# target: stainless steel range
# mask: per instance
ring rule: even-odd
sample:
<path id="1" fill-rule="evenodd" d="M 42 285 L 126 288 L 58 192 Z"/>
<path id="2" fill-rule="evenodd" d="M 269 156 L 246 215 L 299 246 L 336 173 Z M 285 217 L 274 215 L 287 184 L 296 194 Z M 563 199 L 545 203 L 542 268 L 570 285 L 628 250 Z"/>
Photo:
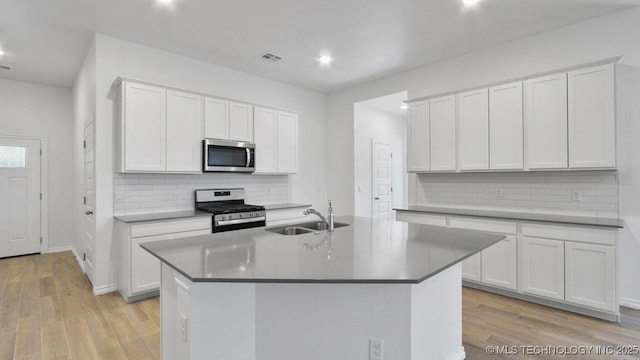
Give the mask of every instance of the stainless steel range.
<path id="1" fill-rule="evenodd" d="M 264 206 L 245 204 L 244 199 L 245 191 L 241 188 L 235 188 L 233 189 L 207 189 L 195 191 L 195 209 L 201 211 L 205 211 L 213 214 L 212 219 L 212 232 L 219 232 L 256 227 L 266 226 L 266 214 Z"/>

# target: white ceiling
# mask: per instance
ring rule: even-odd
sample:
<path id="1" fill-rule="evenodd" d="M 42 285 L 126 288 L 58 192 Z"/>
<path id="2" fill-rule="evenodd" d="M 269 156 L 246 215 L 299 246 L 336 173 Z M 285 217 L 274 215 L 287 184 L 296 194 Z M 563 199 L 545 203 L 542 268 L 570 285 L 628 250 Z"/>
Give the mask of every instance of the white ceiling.
<path id="1" fill-rule="evenodd" d="M 636 6 L 640 0 L 486 0 L 474 9 L 464 9 L 459 0 L 176 0 L 171 8 L 161 7 L 153 0 L 3 0 L 0 9 L 0 45 L 6 53 L 0 60 L 0 64 L 13 66 L 12 71 L 0 70 L 0 77 L 63 86 L 71 86 L 93 35 L 96 32 L 170 51 L 221 65 L 323 92 L 329 92 L 530 35 Z M 320 67 L 315 60 L 323 52 L 328 52 L 336 59 L 330 67 Z M 266 50 L 284 58 L 275 64 L 256 60 Z"/>

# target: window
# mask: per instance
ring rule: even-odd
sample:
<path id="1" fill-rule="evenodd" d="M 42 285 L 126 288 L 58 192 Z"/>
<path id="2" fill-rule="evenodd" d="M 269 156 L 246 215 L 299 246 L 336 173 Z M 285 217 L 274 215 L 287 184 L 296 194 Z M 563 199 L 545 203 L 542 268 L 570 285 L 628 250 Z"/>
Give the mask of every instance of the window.
<path id="1" fill-rule="evenodd" d="M 26 168 L 26 148 L 24 147 L 0 146 L 0 168 Z"/>

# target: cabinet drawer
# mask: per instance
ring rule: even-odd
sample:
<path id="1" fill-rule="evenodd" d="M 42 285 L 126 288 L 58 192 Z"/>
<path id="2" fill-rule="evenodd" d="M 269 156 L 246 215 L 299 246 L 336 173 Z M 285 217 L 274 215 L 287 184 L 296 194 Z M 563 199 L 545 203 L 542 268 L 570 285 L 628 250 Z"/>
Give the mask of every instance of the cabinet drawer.
<path id="1" fill-rule="evenodd" d="M 149 222 L 140 224 L 131 225 L 131 238 L 166 234 L 202 230 L 211 230 L 211 216 L 202 216 L 204 217 L 193 218 L 181 220 Z"/>
<path id="2" fill-rule="evenodd" d="M 584 227 L 560 225 L 530 224 L 524 223 L 526 224 L 522 224 L 522 235 L 527 236 L 554 239 L 558 239 L 581 242 L 608 245 L 614 245 L 616 238 L 616 230 L 612 230 L 594 227 Z"/>
<path id="3" fill-rule="evenodd" d="M 453 217 L 449 217 L 449 227 L 454 228 L 500 233 L 505 234 L 516 234 L 517 226 L 516 222 L 511 222 L 491 220 L 473 218 Z"/>
<path id="4" fill-rule="evenodd" d="M 396 214 L 396 220 L 399 221 L 428 225 L 440 226 L 445 227 L 446 225 L 446 216 L 442 215 L 428 214 L 423 214 L 412 212 L 407 212 L 397 211 Z"/>

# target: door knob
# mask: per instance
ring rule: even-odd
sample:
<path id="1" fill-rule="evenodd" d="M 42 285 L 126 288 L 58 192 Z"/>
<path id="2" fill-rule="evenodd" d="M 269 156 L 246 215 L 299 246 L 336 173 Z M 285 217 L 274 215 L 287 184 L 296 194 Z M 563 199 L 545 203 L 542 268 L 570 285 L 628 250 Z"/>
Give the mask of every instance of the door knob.
<path id="1" fill-rule="evenodd" d="M 381 198 L 378 197 L 374 197 L 374 200 L 378 200 Z"/>
<path id="2" fill-rule="evenodd" d="M 85 210 L 85 215 L 93 215 L 93 211 L 91 210 L 87 210 L 86 212 Z"/>

